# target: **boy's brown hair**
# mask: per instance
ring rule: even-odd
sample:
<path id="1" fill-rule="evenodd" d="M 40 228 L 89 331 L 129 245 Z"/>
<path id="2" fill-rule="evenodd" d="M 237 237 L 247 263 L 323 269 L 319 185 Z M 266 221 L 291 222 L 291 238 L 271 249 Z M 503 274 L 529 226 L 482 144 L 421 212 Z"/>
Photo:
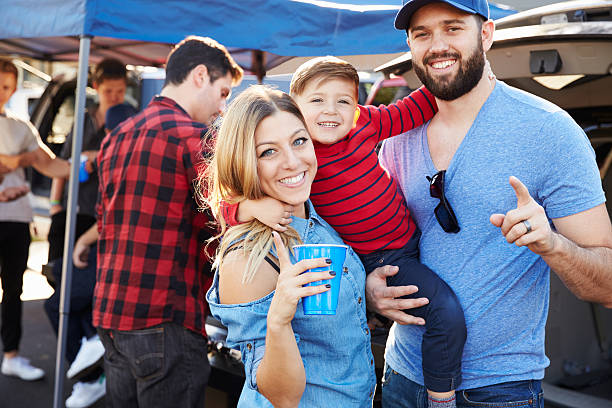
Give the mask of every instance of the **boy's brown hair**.
<path id="1" fill-rule="evenodd" d="M 14 74 L 16 81 L 18 77 L 18 71 L 16 65 L 10 60 L 2 58 L 0 58 L 0 72 Z"/>
<path id="2" fill-rule="evenodd" d="M 122 79 L 127 82 L 127 70 L 125 64 L 118 60 L 113 58 L 106 58 L 101 61 L 95 68 L 92 74 L 92 82 L 97 85 L 100 85 L 103 81 L 107 80 L 116 79 Z"/>
<path id="3" fill-rule="evenodd" d="M 290 86 L 290 91 L 291 95 L 301 95 L 309 82 L 314 79 L 320 79 L 324 80 L 333 79 L 342 79 L 355 83 L 355 94 L 358 95 L 359 77 L 356 69 L 348 62 L 333 56 L 327 56 L 323 57 L 318 57 L 307 61 L 298 68 L 293 75 Z"/>

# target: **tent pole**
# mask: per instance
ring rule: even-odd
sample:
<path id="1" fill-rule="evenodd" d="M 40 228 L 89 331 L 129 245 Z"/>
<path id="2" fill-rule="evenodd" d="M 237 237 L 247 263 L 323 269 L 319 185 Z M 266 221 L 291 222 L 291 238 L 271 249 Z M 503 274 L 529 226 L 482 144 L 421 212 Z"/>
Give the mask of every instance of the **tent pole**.
<path id="1" fill-rule="evenodd" d="M 252 58 L 251 63 L 251 70 L 256 76 L 259 84 L 263 84 L 263 79 L 266 75 L 265 62 L 265 54 L 260 50 L 252 50 L 251 55 Z"/>
<path id="2" fill-rule="evenodd" d="M 70 173 L 65 236 L 62 267 L 62 276 L 60 297 L 59 326 L 56 359 L 54 396 L 54 408 L 64 407 L 63 394 L 63 386 L 65 373 L 64 366 L 66 346 L 66 337 L 68 326 L 68 317 L 70 309 L 70 297 L 73 265 L 72 258 L 76 225 L 76 209 L 79 185 L 78 176 L 82 146 L 85 101 L 88 72 L 88 65 L 91 41 L 91 37 L 81 35 L 80 40 L 78 70 L 73 131 L 71 169 Z"/>

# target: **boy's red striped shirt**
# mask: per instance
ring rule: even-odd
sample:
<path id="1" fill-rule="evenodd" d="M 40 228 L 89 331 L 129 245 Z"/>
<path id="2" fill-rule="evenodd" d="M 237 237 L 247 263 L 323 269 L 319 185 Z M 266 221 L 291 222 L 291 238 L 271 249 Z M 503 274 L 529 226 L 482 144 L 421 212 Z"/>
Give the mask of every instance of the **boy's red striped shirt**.
<path id="1" fill-rule="evenodd" d="M 422 87 L 396 103 L 386 106 L 360 106 L 360 116 L 356 124 L 347 137 L 331 145 L 314 143 L 318 164 L 318 171 L 313 183 L 310 197 L 319 215 L 323 217 L 357 253 L 365 254 L 380 250 L 401 248 L 409 241 L 415 230 L 415 226 L 398 185 L 381 166 L 375 149 L 378 143 L 389 137 L 398 135 L 423 124 L 432 118 L 437 110 L 435 99 L 431 93 Z"/>

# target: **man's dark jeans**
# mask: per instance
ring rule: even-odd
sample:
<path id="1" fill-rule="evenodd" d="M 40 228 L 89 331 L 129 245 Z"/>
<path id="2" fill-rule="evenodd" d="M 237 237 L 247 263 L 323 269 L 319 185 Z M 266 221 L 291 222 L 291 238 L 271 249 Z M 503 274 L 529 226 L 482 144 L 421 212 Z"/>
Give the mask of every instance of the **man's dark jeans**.
<path id="1" fill-rule="evenodd" d="M 205 401 L 205 391 L 210 373 L 210 367 L 207 356 L 207 341 L 205 337 L 174 323 L 164 323 L 157 326 L 141 330 L 125 331 L 97 329 L 105 348 L 105 368 L 107 379 L 106 406 L 119 408 L 128 407 L 174 407 L 181 408 L 194 407 L 203 408 Z"/>
<path id="2" fill-rule="evenodd" d="M 367 274 L 371 273 L 375 268 L 386 265 L 391 265 L 399 267 L 399 272 L 395 275 L 387 278 L 387 286 L 398 286 L 415 285 L 419 288 L 418 292 L 405 298 L 427 297 L 430 301 L 427 305 L 405 311 L 410 314 L 424 319 L 426 323 L 422 343 L 422 350 L 423 372 L 425 383 L 428 389 L 439 392 L 443 392 L 456 389 L 461 384 L 461 360 L 467 333 L 463 311 L 460 303 L 452 289 L 434 272 L 419 261 L 419 245 L 420 231 L 417 229 L 411 239 L 403 248 L 380 251 L 360 256 Z"/>
<path id="3" fill-rule="evenodd" d="M 544 408 L 544 400 L 540 380 L 527 380 L 502 383 L 478 388 L 456 391 L 456 403 L 458 408 Z M 382 387 L 382 408 L 428 408 L 426 388 L 410 380 L 396 372 L 386 364 Z"/>

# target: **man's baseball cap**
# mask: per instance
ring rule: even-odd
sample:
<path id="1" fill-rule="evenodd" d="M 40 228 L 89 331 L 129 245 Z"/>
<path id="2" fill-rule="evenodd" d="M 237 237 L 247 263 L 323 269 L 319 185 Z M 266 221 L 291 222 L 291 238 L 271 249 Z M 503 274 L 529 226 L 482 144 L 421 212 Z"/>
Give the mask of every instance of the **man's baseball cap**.
<path id="1" fill-rule="evenodd" d="M 431 3 L 440 2 L 446 3 L 470 14 L 477 14 L 488 20 L 489 18 L 489 8 L 487 0 L 408 0 L 400 10 L 396 16 L 395 21 L 395 28 L 399 30 L 404 30 L 408 28 L 412 16 L 417 10 L 423 6 Z"/>

